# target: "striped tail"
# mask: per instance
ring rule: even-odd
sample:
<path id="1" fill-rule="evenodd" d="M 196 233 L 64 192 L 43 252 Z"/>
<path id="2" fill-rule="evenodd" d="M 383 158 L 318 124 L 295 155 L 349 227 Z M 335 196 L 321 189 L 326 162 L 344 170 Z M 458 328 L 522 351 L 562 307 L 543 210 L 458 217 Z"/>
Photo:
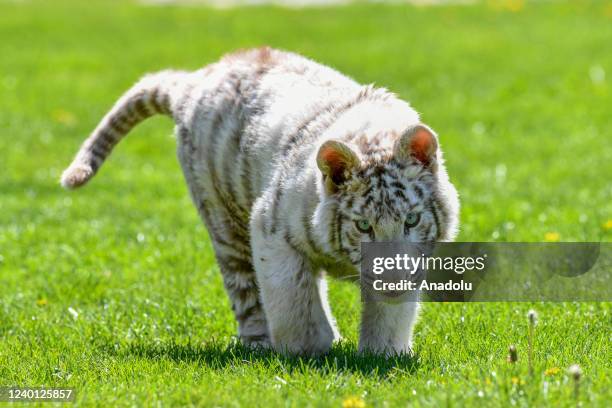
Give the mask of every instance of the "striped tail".
<path id="1" fill-rule="evenodd" d="M 174 107 L 184 85 L 187 74 L 183 72 L 173 71 L 163 71 L 158 73 L 147 75 L 123 95 L 101 121 L 90 136 L 84 142 L 72 163 L 63 173 L 61 179 L 62 186 L 68 189 L 73 189 L 81 186 L 88 182 L 96 173 L 115 145 L 139 123 L 147 118 L 157 114 L 174 115 Z"/>

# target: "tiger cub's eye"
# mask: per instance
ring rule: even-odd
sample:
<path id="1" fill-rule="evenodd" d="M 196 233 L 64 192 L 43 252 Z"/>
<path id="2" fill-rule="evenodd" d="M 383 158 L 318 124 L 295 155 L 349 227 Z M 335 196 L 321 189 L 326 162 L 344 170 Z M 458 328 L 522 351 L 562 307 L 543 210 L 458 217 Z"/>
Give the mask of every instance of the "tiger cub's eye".
<path id="1" fill-rule="evenodd" d="M 406 229 L 407 228 L 411 228 L 415 226 L 419 223 L 420 219 L 420 214 L 419 214 L 415 212 L 409 212 L 406 217 L 405 222 Z"/>
<path id="2" fill-rule="evenodd" d="M 360 232 L 365 233 L 369 233 L 372 229 L 372 227 L 369 221 L 365 219 L 360 219 L 355 222 L 357 228 Z"/>

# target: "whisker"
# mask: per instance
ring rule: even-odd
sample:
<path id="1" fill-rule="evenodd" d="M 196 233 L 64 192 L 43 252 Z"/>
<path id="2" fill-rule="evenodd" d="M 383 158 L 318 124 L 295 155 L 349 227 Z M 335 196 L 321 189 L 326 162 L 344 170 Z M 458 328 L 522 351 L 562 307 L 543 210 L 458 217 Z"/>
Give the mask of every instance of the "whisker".
<path id="1" fill-rule="evenodd" d="M 347 275 L 340 277 L 336 278 L 336 280 L 345 280 L 357 277 L 359 281 L 361 278 L 360 274 L 353 274 L 351 275 Z"/>

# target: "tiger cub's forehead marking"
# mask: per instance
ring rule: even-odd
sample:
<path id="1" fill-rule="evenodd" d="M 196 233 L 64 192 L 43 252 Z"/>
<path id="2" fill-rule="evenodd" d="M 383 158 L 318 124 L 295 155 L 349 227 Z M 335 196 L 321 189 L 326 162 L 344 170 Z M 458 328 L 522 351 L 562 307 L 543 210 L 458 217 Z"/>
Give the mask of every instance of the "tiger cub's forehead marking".
<path id="1" fill-rule="evenodd" d="M 407 165 L 392 161 L 371 163 L 357 172 L 352 185 L 341 200 L 341 208 L 349 212 L 355 217 L 368 217 L 374 219 L 378 222 L 385 220 L 402 221 L 406 213 L 413 210 L 419 211 L 424 208 L 424 202 L 428 199 L 432 181 L 431 174 L 423 170 L 423 166 L 413 165 Z"/>

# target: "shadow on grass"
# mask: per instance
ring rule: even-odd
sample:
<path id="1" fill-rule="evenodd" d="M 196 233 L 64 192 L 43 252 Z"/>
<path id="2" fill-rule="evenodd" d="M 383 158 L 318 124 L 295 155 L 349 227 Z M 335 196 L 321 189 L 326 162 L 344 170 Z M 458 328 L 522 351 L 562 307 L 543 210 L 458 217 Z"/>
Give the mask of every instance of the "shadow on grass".
<path id="1" fill-rule="evenodd" d="M 204 365 L 214 369 L 222 369 L 226 367 L 251 364 L 282 372 L 303 372 L 315 370 L 323 374 L 340 372 L 345 371 L 377 376 L 382 379 L 398 372 L 412 374 L 418 370 L 419 364 L 418 355 L 403 355 L 392 357 L 387 357 L 380 355 L 358 353 L 354 344 L 343 342 L 334 345 L 331 351 L 326 355 L 314 358 L 287 356 L 269 350 L 248 348 L 237 342 L 226 344 L 215 342 L 199 344 L 179 344 L 171 342 L 167 343 L 149 344 L 134 343 L 107 351 L 118 356 L 129 357 L 136 357 L 155 360 L 166 359 L 178 362 L 184 362 Z"/>

